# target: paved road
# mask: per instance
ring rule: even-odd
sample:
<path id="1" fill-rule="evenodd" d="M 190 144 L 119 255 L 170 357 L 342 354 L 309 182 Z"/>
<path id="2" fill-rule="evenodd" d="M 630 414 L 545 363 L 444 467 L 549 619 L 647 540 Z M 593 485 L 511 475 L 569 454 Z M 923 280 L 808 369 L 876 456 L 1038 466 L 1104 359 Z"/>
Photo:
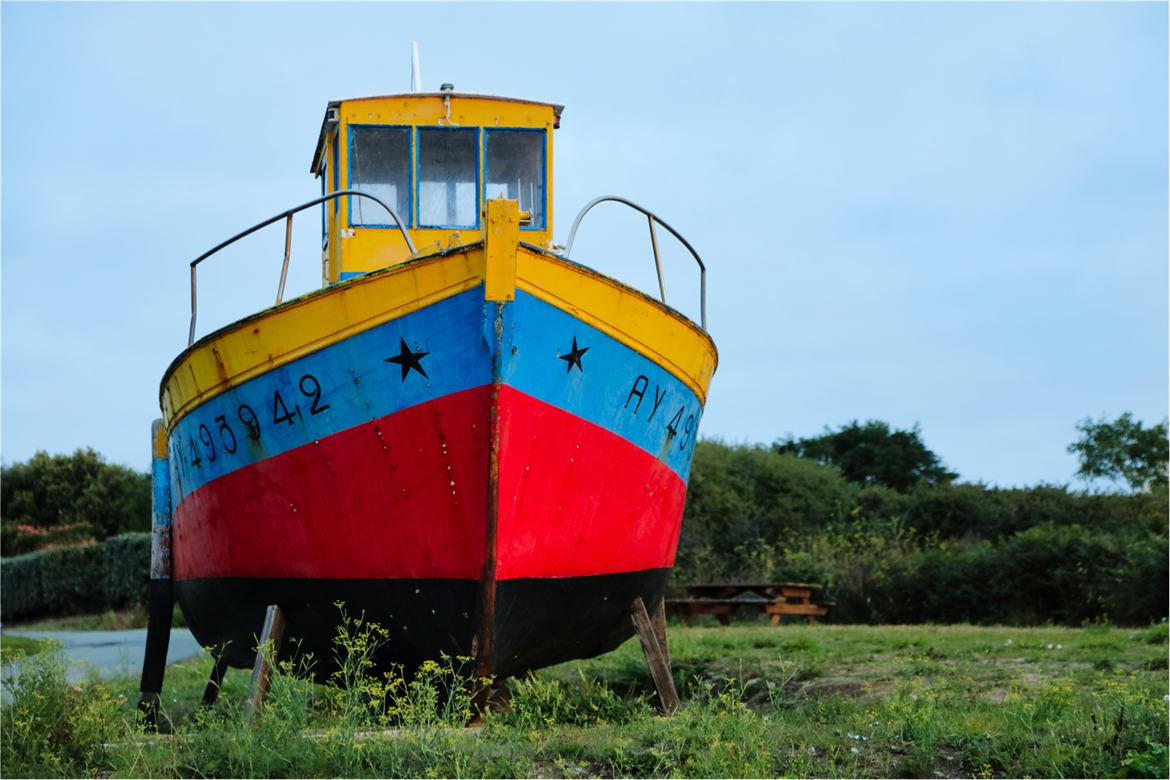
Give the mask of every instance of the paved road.
<path id="1" fill-rule="evenodd" d="M 112 631 L 49 631 L 45 632 L 5 630 L 4 634 L 36 638 L 50 638 L 61 643 L 66 658 L 71 662 L 67 669 L 67 678 L 71 683 L 86 679 L 91 672 L 95 672 L 102 678 L 125 676 L 136 677 L 141 674 L 145 651 L 146 629 Z M 171 664 L 198 655 L 202 650 L 188 629 L 176 628 L 171 631 L 167 660 Z M 4 676 L 8 676 L 10 669 L 5 665 Z"/>

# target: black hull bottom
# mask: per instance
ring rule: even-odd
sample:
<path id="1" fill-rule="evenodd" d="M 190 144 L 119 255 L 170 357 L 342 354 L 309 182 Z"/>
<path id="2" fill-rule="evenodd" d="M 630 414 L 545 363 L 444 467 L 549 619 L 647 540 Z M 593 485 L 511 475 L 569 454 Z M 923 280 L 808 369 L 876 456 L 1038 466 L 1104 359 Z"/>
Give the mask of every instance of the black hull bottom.
<path id="1" fill-rule="evenodd" d="M 350 617 L 364 616 L 389 631 L 388 641 L 378 659 L 382 669 L 398 663 L 408 672 L 443 653 L 452 656 L 470 656 L 479 621 L 480 582 L 473 580 L 389 580 L 226 578 L 177 581 L 174 589 L 195 638 L 205 647 L 223 646 L 227 662 L 234 667 L 252 667 L 267 605 L 278 604 L 286 617 L 288 635 L 284 646 L 297 656 L 312 655 L 314 676 L 323 681 L 335 667 L 335 638 L 342 610 Z M 657 569 L 585 577 L 502 580 L 496 586 L 493 674 L 500 678 L 573 659 L 592 657 L 616 648 L 634 633 L 627 611 L 634 598 L 640 596 L 651 610 L 661 597 L 670 569 Z"/>

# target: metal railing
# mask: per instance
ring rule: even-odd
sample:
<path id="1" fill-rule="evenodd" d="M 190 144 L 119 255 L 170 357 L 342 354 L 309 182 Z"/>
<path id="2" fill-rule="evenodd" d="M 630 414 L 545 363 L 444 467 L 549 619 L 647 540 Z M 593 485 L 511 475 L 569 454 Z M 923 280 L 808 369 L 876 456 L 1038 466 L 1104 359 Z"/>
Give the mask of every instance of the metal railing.
<path id="1" fill-rule="evenodd" d="M 666 229 L 691 253 L 699 267 L 700 273 L 700 315 L 702 328 L 706 331 L 705 294 L 705 267 L 698 254 L 690 244 L 673 228 L 648 210 L 627 199 L 616 196 L 601 196 L 589 202 L 578 214 L 573 223 L 564 253 L 567 258 L 570 254 L 576 232 L 582 219 L 588 211 L 601 202 L 612 201 L 624 204 L 642 213 L 647 216 L 655 263 L 660 289 L 660 296 L 663 303 L 667 303 L 655 227 L 655 221 Z"/>
<path id="2" fill-rule="evenodd" d="M 380 205 L 390 214 L 401 233 L 412 255 L 417 251 L 402 222 L 394 211 L 377 197 L 355 190 L 347 189 L 328 194 L 290 209 L 257 224 L 239 233 L 216 246 L 198 257 L 190 263 L 191 273 L 191 315 L 188 346 L 194 341 L 197 314 L 196 269 L 199 263 L 238 240 L 282 219 L 286 220 L 285 248 L 276 302 L 277 305 L 282 302 L 290 257 L 293 215 L 307 208 L 344 196 L 354 196 L 368 198 Z"/>

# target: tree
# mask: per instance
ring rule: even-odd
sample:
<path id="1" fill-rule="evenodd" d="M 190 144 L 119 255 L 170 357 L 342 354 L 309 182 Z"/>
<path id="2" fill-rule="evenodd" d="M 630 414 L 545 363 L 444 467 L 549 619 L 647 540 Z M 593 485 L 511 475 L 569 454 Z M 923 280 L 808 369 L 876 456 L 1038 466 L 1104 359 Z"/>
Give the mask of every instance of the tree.
<path id="1" fill-rule="evenodd" d="M 1076 424 L 1076 428 L 1081 434 L 1080 439 L 1068 446 L 1067 451 L 1078 455 L 1081 464 L 1075 475 L 1087 481 L 1099 478 L 1124 481 L 1135 490 L 1148 486 L 1165 486 L 1168 482 L 1167 468 L 1170 461 L 1170 442 L 1167 437 L 1168 419 L 1147 429 L 1127 411 L 1111 423 L 1104 417 L 1098 422 L 1088 417 Z"/>
<path id="2" fill-rule="evenodd" d="M 827 428 L 822 436 L 794 440 L 791 436 L 774 444 L 774 449 L 781 453 L 789 453 L 837 467 L 846 479 L 863 484 L 880 484 L 904 492 L 920 483 L 947 484 L 959 475 L 945 469 L 939 457 L 923 444 L 917 424 L 909 431 L 891 430 L 887 423 L 872 419 L 862 426 L 855 420 L 834 433 Z"/>
<path id="3" fill-rule="evenodd" d="M 5 527 L 25 526 L 37 529 L 51 529 L 80 524 L 91 526 L 93 535 L 99 540 L 122 532 L 150 530 L 151 476 L 122 466 L 106 463 L 100 454 L 89 448 L 79 449 L 72 455 L 52 455 L 39 451 L 27 462 L 4 466 L 0 471 L 0 519 Z"/>

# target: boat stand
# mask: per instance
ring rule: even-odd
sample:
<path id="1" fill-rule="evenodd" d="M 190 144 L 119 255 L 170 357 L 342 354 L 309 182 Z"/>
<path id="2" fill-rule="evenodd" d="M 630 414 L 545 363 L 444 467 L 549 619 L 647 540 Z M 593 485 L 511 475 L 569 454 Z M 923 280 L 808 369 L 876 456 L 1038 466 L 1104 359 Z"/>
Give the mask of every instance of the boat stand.
<path id="1" fill-rule="evenodd" d="M 155 419 L 151 426 L 152 458 L 151 477 L 152 505 L 151 554 L 148 599 L 148 623 L 138 706 L 140 721 L 146 732 L 157 732 L 160 697 L 165 671 L 175 603 L 171 549 L 171 492 L 166 432 L 162 419 Z"/>
<path id="2" fill-rule="evenodd" d="M 629 610 L 630 616 L 639 639 L 657 691 L 659 711 L 664 715 L 671 715 L 679 708 L 680 704 L 672 676 L 666 630 L 665 601 L 660 598 L 652 620 L 641 597 L 636 597 Z"/>
<path id="3" fill-rule="evenodd" d="M 286 630 L 285 618 L 278 605 L 268 605 L 263 629 L 259 638 L 248 699 L 245 705 L 245 715 L 254 727 L 265 704 L 271 684 L 273 665 L 278 657 L 284 642 Z"/>
<path id="4" fill-rule="evenodd" d="M 253 723 L 263 708 L 271 683 L 272 671 L 272 663 L 280 652 L 285 638 L 285 620 L 283 614 L 277 605 L 271 605 L 267 608 L 265 623 L 259 639 L 248 699 L 245 708 L 245 716 Z M 214 662 L 202 699 L 202 706 L 209 707 L 216 703 L 228 666 L 225 646 L 219 645 L 212 650 Z"/>
<path id="5" fill-rule="evenodd" d="M 168 578 L 150 580 L 148 625 L 140 687 L 140 694 L 137 706 L 142 727 L 149 732 L 157 732 L 160 696 L 166 665 L 174 606 L 172 581 Z"/>

